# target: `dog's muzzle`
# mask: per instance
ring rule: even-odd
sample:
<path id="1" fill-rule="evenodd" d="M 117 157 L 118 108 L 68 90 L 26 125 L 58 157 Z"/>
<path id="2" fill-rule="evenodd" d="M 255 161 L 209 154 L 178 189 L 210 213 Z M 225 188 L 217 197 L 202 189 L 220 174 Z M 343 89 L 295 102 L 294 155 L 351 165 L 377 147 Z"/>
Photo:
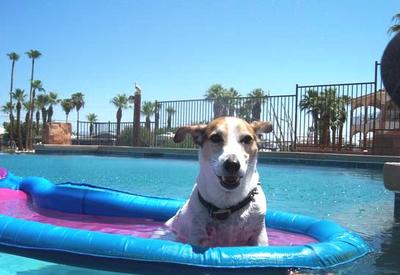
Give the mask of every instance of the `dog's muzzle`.
<path id="1" fill-rule="evenodd" d="M 238 176 L 219 176 L 220 184 L 225 188 L 231 190 L 237 188 L 240 184 L 240 177 Z"/>
<path id="2" fill-rule="evenodd" d="M 236 156 L 236 155 L 231 154 L 233 155 L 228 155 L 227 159 L 223 162 L 223 167 L 228 176 L 219 176 L 219 179 L 222 186 L 227 189 L 234 189 L 240 185 L 240 178 L 237 174 L 240 169 L 241 166 L 239 161 Z"/>

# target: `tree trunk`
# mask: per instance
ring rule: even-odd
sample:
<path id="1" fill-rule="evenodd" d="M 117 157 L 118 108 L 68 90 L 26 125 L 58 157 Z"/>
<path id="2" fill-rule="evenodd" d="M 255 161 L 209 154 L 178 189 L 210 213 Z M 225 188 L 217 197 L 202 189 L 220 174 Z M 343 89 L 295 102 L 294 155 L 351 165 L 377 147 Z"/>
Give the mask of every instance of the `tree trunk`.
<path id="1" fill-rule="evenodd" d="M 252 121 L 258 121 L 260 120 L 261 110 L 261 106 L 260 102 L 256 102 L 253 106 L 252 111 Z"/>
<path id="2" fill-rule="evenodd" d="M 25 129 L 26 127 L 25 131 L 25 135 L 26 135 L 28 130 L 27 126 L 29 121 L 29 115 L 30 115 L 28 111 L 25 116 Z"/>
<path id="3" fill-rule="evenodd" d="M 90 130 L 89 128 L 90 133 L 90 137 L 94 136 L 93 135 L 93 123 L 90 123 Z"/>
<path id="4" fill-rule="evenodd" d="M 13 145 L 13 136 L 11 135 L 13 130 L 12 130 L 14 126 L 14 119 L 11 109 L 10 111 L 9 118 L 10 128 L 9 143 L 9 144 L 12 149 Z"/>
<path id="5" fill-rule="evenodd" d="M 35 60 L 33 57 L 32 60 L 31 74 L 30 85 L 30 91 L 29 98 L 30 106 L 30 110 L 28 110 L 28 117 L 29 117 L 27 125 L 27 130 L 25 144 L 27 145 L 25 146 L 28 151 L 28 149 L 31 150 L 32 148 L 32 123 L 33 117 L 34 95 L 35 91 L 32 89 L 32 85 L 34 74 L 34 66 Z"/>
<path id="6" fill-rule="evenodd" d="M 18 102 L 16 106 L 17 112 L 17 126 L 18 144 L 18 148 L 21 152 L 23 149 L 22 137 L 21 124 L 20 120 L 21 110 L 21 102 L 18 101 Z"/>
<path id="7" fill-rule="evenodd" d="M 13 110 L 11 107 L 10 114 L 10 135 L 9 140 L 10 138 L 10 144 L 13 143 L 14 137 L 14 125 L 13 121 L 11 121 L 13 118 Z M 12 108 L 12 98 L 13 84 L 14 72 L 15 60 L 13 60 L 12 63 L 11 76 L 10 93 L 10 105 Z"/>
<path id="8" fill-rule="evenodd" d="M 168 114 L 167 123 L 167 129 L 170 130 L 171 129 L 172 119 L 172 114 Z"/>
<path id="9" fill-rule="evenodd" d="M 79 109 L 77 109 L 77 136 L 78 146 L 80 143 L 80 139 L 79 134 L 80 136 L 79 129 Z"/>
<path id="10" fill-rule="evenodd" d="M 327 147 L 328 145 L 329 147 L 330 141 L 330 133 L 329 126 L 324 126 L 324 138 L 323 145 Z"/>
<path id="11" fill-rule="evenodd" d="M 52 118 L 54 110 L 53 112 L 53 105 L 50 105 L 47 111 L 47 122 L 50 123 L 52 122 Z"/>
<path id="12" fill-rule="evenodd" d="M 146 116 L 145 127 L 146 129 L 150 131 L 151 127 L 151 123 L 150 118 L 149 116 Z"/>
<path id="13" fill-rule="evenodd" d="M 121 136 L 120 135 L 120 127 L 122 116 L 122 109 L 120 108 L 118 108 L 117 115 L 116 114 L 117 122 L 117 137 Z"/>
<path id="14" fill-rule="evenodd" d="M 330 140 L 330 124 L 329 126 L 330 119 L 329 115 L 326 113 L 324 113 L 321 117 L 321 125 L 320 125 L 322 129 L 322 145 L 327 146 L 329 146 Z"/>
<path id="15" fill-rule="evenodd" d="M 221 116 L 221 105 L 218 99 L 215 99 L 213 105 L 214 119 L 217 118 Z"/>
<path id="16" fill-rule="evenodd" d="M 28 149 L 31 150 L 32 150 L 33 146 L 33 113 L 35 110 L 35 103 L 36 91 L 34 88 L 32 91 L 32 99 L 29 112 L 29 120 L 28 125 L 29 123 L 28 134 Z"/>
<path id="17" fill-rule="evenodd" d="M 336 127 L 331 127 L 332 133 L 332 137 L 331 142 L 332 140 L 332 146 L 335 147 L 336 143 Z"/>
<path id="18" fill-rule="evenodd" d="M 342 147 L 343 131 L 343 125 L 340 125 L 339 128 L 339 134 L 338 139 L 339 137 L 338 144 L 338 150 L 340 151 Z"/>
<path id="19" fill-rule="evenodd" d="M 229 109 L 229 116 L 235 116 L 235 106 L 230 106 Z"/>
<path id="20" fill-rule="evenodd" d="M 36 93 L 35 89 L 33 89 L 32 94 L 32 99 L 30 107 L 29 127 L 28 132 L 29 132 L 28 139 L 28 146 L 29 150 L 32 150 L 33 148 L 33 117 L 35 102 L 35 97 Z"/>
<path id="21" fill-rule="evenodd" d="M 159 127 L 159 113 L 158 109 L 156 113 L 155 111 L 155 131 L 156 133 Z"/>
<path id="22" fill-rule="evenodd" d="M 46 108 L 43 107 L 41 110 L 42 120 L 42 130 L 44 129 L 47 121 L 47 112 Z"/>
<path id="23" fill-rule="evenodd" d="M 314 145 L 318 145 L 319 144 L 318 139 L 319 127 L 318 114 L 314 115 L 313 114 L 314 126 Z"/>
<path id="24" fill-rule="evenodd" d="M 40 111 L 39 108 L 36 112 L 36 129 L 35 133 L 36 131 L 36 136 L 39 135 L 40 121 Z"/>

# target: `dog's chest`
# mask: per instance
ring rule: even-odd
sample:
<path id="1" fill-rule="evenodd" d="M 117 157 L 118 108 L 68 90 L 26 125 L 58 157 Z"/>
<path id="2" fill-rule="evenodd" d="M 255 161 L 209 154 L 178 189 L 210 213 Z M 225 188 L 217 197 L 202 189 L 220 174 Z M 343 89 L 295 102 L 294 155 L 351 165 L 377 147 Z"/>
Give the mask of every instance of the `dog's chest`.
<path id="1" fill-rule="evenodd" d="M 248 245 L 250 238 L 255 234 L 256 225 L 252 223 L 250 219 L 244 218 L 240 218 L 232 219 L 228 218 L 227 220 L 222 221 L 211 219 L 207 222 L 206 227 L 206 237 L 201 240 L 202 245 L 207 246 L 233 246 Z"/>

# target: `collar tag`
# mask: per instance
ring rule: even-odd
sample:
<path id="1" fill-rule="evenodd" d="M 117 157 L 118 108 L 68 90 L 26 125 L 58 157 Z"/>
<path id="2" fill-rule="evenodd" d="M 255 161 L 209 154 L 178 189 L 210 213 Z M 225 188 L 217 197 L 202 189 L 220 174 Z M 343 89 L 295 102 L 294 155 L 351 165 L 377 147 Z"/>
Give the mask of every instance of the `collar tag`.
<path id="1" fill-rule="evenodd" d="M 224 220 L 228 218 L 231 214 L 231 210 L 229 209 L 220 209 L 218 210 L 210 211 L 210 216 L 219 220 Z"/>

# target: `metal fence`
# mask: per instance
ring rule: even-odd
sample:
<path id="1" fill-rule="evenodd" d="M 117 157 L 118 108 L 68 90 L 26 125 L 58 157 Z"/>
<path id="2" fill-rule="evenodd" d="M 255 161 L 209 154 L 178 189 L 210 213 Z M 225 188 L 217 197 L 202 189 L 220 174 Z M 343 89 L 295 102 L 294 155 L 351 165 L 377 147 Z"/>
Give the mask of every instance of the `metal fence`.
<path id="1" fill-rule="evenodd" d="M 170 101 L 156 102 L 157 106 L 159 121 L 157 124 L 158 133 L 156 146 L 181 147 L 195 147 L 190 137 L 188 137 L 180 144 L 175 144 L 171 143 L 171 138 L 175 130 L 180 127 L 186 125 L 207 123 L 213 119 L 222 116 L 234 116 L 239 117 L 248 121 L 261 120 L 272 121 L 275 130 L 271 133 L 261 136 L 261 148 L 267 150 L 289 150 L 293 145 L 295 140 L 294 125 L 294 118 L 296 102 L 296 97 L 293 95 L 284 95 L 280 96 L 256 97 L 248 97 L 217 99 L 186 100 L 184 101 Z"/>
<path id="2" fill-rule="evenodd" d="M 192 148 L 196 146 L 188 136 L 182 143 L 176 144 L 173 141 L 174 132 L 180 127 L 186 125 L 207 123 L 216 117 L 229 115 L 239 117 L 249 121 L 260 120 L 271 121 L 275 131 L 261 136 L 260 150 L 273 151 L 325 151 L 362 152 L 371 153 L 374 149 L 375 133 L 386 133 L 391 131 L 400 130 L 400 110 L 390 99 L 389 95 L 384 91 L 380 75 L 380 64 L 375 62 L 375 80 L 368 82 L 316 85 L 296 85 L 296 92 L 292 95 L 271 96 L 188 100 L 166 101 L 155 102 L 155 113 L 147 119 L 152 122 L 142 122 L 140 132 L 140 146 Z M 132 145 L 133 122 L 120 124 L 120 133 L 117 133 L 117 124 L 112 122 L 102 123 L 77 122 L 79 136 L 74 139 L 73 144 Z"/>
<path id="3" fill-rule="evenodd" d="M 133 128 L 133 122 L 121 122 L 119 126 L 117 122 L 92 122 L 78 121 L 76 135 L 72 135 L 72 144 L 77 145 L 98 145 L 121 146 L 132 146 Z M 145 147 L 151 147 L 155 146 L 154 138 L 155 136 L 155 122 L 149 122 L 151 123 L 142 122 L 141 125 L 139 139 L 140 137 L 140 146 Z"/>
<path id="4" fill-rule="evenodd" d="M 298 102 L 298 121 L 297 150 L 303 150 L 308 151 L 317 149 L 334 150 L 364 150 L 371 149 L 372 145 L 372 138 L 366 126 L 373 117 L 376 112 L 376 108 L 370 108 L 367 99 L 375 94 L 375 82 L 359 83 L 336 84 L 322 85 L 296 86 L 296 91 Z"/>
<path id="5" fill-rule="evenodd" d="M 391 100 L 390 96 L 385 91 L 380 76 L 380 65 L 377 61 L 375 64 L 375 74 L 374 81 L 370 82 L 338 84 L 322 85 L 296 86 L 296 91 L 298 106 L 298 114 L 297 127 L 298 131 L 297 140 L 297 151 L 331 151 L 358 152 L 373 153 L 377 135 L 400 130 L 400 110 Z"/>

